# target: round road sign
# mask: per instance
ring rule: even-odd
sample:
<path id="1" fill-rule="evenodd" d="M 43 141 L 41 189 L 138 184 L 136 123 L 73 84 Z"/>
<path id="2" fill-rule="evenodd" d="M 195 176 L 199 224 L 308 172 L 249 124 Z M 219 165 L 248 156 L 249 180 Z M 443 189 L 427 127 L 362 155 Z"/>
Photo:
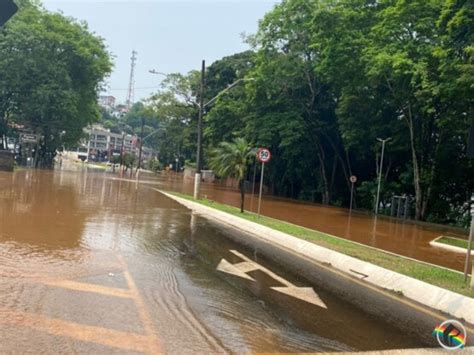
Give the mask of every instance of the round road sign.
<path id="1" fill-rule="evenodd" d="M 269 162 L 271 158 L 271 154 L 269 150 L 265 148 L 260 148 L 257 153 L 257 157 L 259 161 L 263 163 L 267 163 Z"/>
<path id="2" fill-rule="evenodd" d="M 357 181 L 357 177 L 354 175 L 353 174 L 350 178 L 350 182 L 352 183 L 356 183 Z"/>

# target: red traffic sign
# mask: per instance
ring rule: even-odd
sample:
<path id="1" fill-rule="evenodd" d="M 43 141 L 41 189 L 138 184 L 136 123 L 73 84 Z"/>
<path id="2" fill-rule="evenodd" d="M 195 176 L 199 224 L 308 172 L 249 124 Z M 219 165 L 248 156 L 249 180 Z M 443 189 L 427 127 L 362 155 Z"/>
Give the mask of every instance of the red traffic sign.
<path id="1" fill-rule="evenodd" d="M 353 174 L 350 178 L 350 182 L 352 183 L 356 183 L 357 181 L 357 177 L 354 175 Z"/>
<path id="2" fill-rule="evenodd" d="M 269 162 L 271 158 L 271 154 L 269 150 L 265 148 L 260 148 L 257 152 L 257 159 L 262 163 L 267 163 Z"/>
<path id="3" fill-rule="evenodd" d="M 11 0 L 0 0 L 0 27 L 4 25 L 18 10 L 18 8 L 16 4 Z"/>

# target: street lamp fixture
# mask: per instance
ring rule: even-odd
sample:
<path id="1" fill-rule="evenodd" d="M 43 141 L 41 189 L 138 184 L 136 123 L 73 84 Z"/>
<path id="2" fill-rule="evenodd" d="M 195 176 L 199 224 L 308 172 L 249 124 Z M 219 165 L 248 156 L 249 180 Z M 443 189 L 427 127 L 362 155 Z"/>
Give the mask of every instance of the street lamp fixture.
<path id="1" fill-rule="evenodd" d="M 150 71 L 149 69 L 149 73 L 157 75 L 161 75 L 166 77 L 169 75 L 162 72 L 156 71 L 155 69 L 151 69 Z"/>
<path id="2" fill-rule="evenodd" d="M 204 103 L 204 108 L 210 105 L 211 104 L 224 94 L 233 88 L 240 83 L 246 81 L 255 81 L 255 78 L 242 78 L 240 79 L 239 79 L 234 82 L 220 92 L 213 98 L 210 100 L 205 104 Z"/>
<path id="3" fill-rule="evenodd" d="M 382 144 L 381 158 L 378 177 L 378 184 L 376 200 L 375 211 L 375 215 L 377 215 L 378 214 L 379 204 L 380 191 L 381 183 L 382 172 L 384 155 L 385 145 L 385 143 L 391 140 L 393 138 L 389 137 L 385 139 L 377 138 L 377 141 L 381 142 Z"/>

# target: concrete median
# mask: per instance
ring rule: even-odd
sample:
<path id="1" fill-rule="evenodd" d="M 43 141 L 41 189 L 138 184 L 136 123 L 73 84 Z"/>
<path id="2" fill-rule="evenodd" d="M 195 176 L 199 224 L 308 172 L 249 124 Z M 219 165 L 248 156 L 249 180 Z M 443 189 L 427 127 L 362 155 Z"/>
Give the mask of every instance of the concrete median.
<path id="1" fill-rule="evenodd" d="M 320 246 L 267 227 L 165 192 L 160 191 L 170 198 L 189 208 L 209 220 L 246 234 L 245 238 L 239 233 L 230 233 L 230 237 L 241 243 L 258 249 L 261 253 L 278 262 L 290 270 L 303 276 L 312 282 L 370 314 L 384 319 L 398 327 L 406 329 L 414 329 L 427 344 L 433 344 L 431 333 L 436 325 L 448 319 L 457 319 L 465 325 L 469 333 L 474 333 L 474 299 L 441 288 Z"/>

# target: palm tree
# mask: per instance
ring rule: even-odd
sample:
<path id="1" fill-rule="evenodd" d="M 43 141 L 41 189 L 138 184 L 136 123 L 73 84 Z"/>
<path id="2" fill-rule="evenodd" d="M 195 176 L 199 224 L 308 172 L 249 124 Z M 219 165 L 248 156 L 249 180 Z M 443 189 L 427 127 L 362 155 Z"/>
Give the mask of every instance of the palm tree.
<path id="1" fill-rule="evenodd" d="M 241 196 L 241 212 L 244 213 L 244 208 L 245 188 L 244 183 L 248 166 L 251 160 L 255 155 L 255 150 L 251 148 L 250 144 L 243 138 L 236 138 L 231 142 L 221 142 L 212 152 L 210 162 L 210 166 L 219 177 L 233 177 L 238 180 Z"/>

